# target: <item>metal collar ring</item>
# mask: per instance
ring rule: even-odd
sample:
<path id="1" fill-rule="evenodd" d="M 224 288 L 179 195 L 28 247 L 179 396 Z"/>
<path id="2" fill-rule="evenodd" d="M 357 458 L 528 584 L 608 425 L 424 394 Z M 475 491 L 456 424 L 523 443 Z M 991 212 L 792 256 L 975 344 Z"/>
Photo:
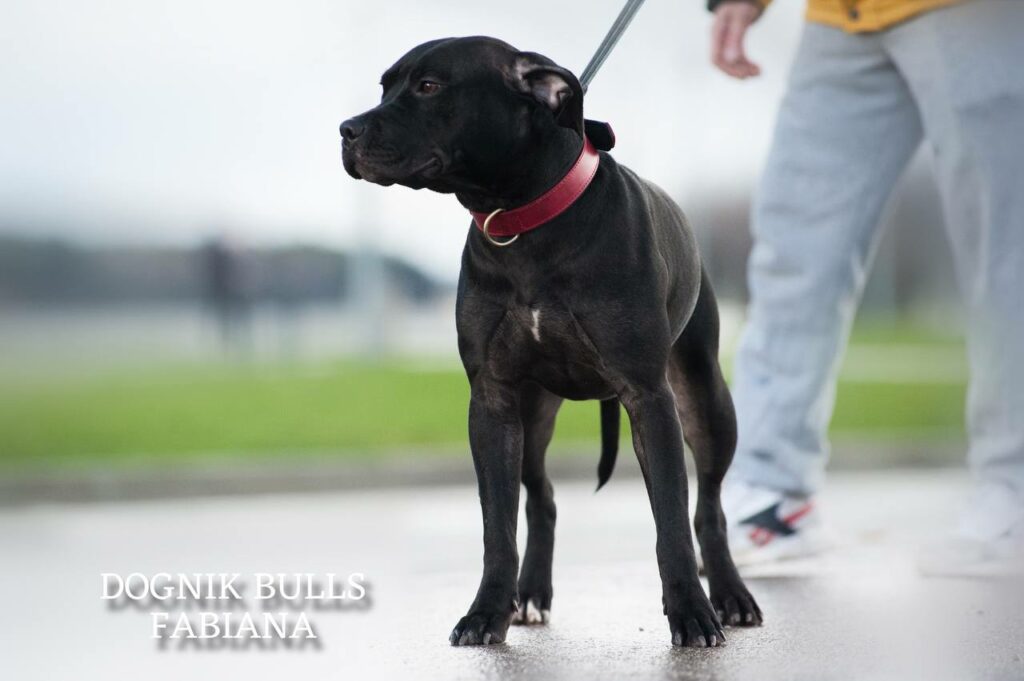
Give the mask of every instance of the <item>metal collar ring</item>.
<path id="1" fill-rule="evenodd" d="M 493 218 L 505 209 L 497 208 L 487 216 L 481 228 L 483 234 L 486 240 L 491 244 L 497 247 L 506 247 L 510 245 L 519 238 L 518 234 L 505 241 L 499 241 L 490 235 L 489 230 L 490 224 Z"/>

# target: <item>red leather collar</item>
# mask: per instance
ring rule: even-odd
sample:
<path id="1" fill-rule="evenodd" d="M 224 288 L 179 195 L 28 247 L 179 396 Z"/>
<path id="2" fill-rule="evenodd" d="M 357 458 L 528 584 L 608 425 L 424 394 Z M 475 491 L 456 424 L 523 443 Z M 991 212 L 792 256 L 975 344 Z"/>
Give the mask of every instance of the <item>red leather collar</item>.
<path id="1" fill-rule="evenodd" d="M 600 161 L 599 153 L 589 138 L 584 136 L 584 145 L 580 155 L 566 175 L 548 191 L 532 201 L 515 209 L 503 210 L 492 217 L 488 226 L 488 232 L 491 236 L 512 237 L 534 229 L 550 221 L 568 209 L 582 194 L 590 184 L 598 168 Z M 483 231 L 484 222 L 491 213 L 470 211 L 477 228 Z"/>

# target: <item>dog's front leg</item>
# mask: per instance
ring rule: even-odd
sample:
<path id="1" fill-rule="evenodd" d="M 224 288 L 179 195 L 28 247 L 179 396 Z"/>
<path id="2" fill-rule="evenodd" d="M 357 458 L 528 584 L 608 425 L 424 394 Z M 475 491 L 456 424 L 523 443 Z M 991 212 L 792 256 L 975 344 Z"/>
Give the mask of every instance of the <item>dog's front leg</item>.
<path id="1" fill-rule="evenodd" d="M 652 386 L 630 388 L 621 398 L 632 422 L 635 446 L 648 489 L 657 531 L 656 551 L 663 588 L 664 611 L 669 621 L 673 644 L 681 646 L 717 646 L 725 640 L 721 625 L 699 581 L 688 512 L 688 486 L 683 454 L 682 432 L 677 414 L 674 395 L 665 380 Z"/>
<path id="2" fill-rule="evenodd" d="M 477 476 L 482 509 L 484 536 L 484 570 L 477 595 L 468 612 L 453 629 L 450 638 L 452 646 L 503 643 L 512 617 L 517 609 L 517 590 L 518 558 L 516 538 L 523 441 L 523 428 L 520 415 L 518 388 L 478 374 L 473 381 L 469 415 L 470 444 Z"/>

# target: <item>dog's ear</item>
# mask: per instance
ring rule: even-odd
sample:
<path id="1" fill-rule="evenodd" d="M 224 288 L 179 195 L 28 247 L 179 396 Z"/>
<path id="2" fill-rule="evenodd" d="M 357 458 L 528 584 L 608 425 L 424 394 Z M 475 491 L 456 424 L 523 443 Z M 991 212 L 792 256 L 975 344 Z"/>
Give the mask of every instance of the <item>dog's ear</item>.
<path id="1" fill-rule="evenodd" d="M 558 125 L 572 129 L 582 138 L 584 134 L 583 109 L 583 89 L 578 79 L 568 70 L 559 66 L 547 58 L 535 53 L 521 52 L 515 58 L 509 77 L 512 88 L 523 94 L 528 95 L 547 107 L 553 114 Z"/>

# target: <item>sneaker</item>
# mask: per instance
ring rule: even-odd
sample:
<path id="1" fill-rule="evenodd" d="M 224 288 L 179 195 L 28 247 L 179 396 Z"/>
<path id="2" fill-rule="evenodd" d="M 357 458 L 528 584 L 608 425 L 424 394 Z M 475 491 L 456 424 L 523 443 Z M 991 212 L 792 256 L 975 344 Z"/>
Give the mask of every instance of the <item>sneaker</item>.
<path id="1" fill-rule="evenodd" d="M 922 551 L 917 560 L 918 570 L 927 577 L 999 577 L 1024 575 L 1024 500 L 1008 485 L 992 482 L 976 487 L 962 513 L 957 527 L 945 540 Z"/>
<path id="2" fill-rule="evenodd" d="M 819 511 L 813 498 L 800 497 L 739 481 L 728 481 L 723 489 L 722 503 L 728 526 L 728 540 L 733 560 L 737 566 L 746 566 L 776 561 L 814 556 L 829 548 L 831 544 L 827 537 Z"/>

